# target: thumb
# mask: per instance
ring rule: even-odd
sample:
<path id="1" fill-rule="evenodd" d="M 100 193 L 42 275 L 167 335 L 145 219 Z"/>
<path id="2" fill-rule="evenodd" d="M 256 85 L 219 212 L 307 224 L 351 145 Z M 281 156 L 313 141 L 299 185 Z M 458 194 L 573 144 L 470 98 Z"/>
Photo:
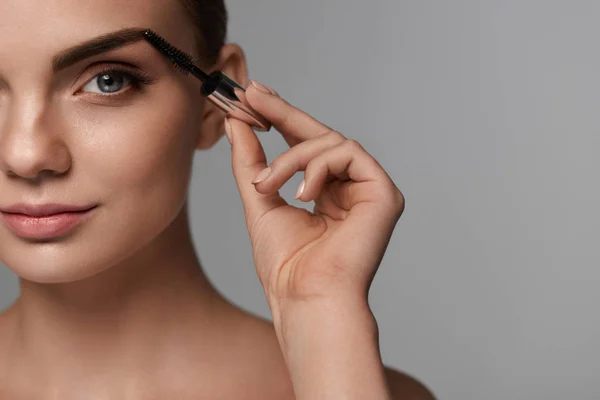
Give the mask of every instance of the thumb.
<path id="1" fill-rule="evenodd" d="M 225 128 L 229 137 L 231 138 L 232 164 L 233 172 L 243 205 L 246 218 L 247 228 L 251 231 L 253 224 L 257 221 L 266 213 L 273 209 L 288 204 L 280 195 L 278 191 L 270 194 L 263 194 L 258 192 L 252 182 L 260 172 L 267 168 L 267 159 L 263 148 L 256 134 L 248 124 L 233 118 L 225 118 Z"/>

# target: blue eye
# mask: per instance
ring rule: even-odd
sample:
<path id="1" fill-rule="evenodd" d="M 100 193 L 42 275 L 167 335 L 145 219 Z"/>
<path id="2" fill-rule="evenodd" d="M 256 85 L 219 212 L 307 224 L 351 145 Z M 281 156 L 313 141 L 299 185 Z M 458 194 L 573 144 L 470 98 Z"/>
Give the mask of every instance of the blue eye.
<path id="1" fill-rule="evenodd" d="M 97 99 L 102 98 L 105 100 L 113 100 L 143 92 L 144 87 L 155 83 L 159 80 L 137 67 L 113 62 L 112 65 L 104 63 L 98 67 L 90 68 L 87 76 L 92 78 L 78 91 L 80 92 L 93 93 L 93 97 Z"/>
<path id="2" fill-rule="evenodd" d="M 107 71 L 97 75 L 84 86 L 82 90 L 86 92 L 105 94 L 109 94 L 118 92 L 134 83 L 135 79 L 125 72 L 119 71 Z"/>

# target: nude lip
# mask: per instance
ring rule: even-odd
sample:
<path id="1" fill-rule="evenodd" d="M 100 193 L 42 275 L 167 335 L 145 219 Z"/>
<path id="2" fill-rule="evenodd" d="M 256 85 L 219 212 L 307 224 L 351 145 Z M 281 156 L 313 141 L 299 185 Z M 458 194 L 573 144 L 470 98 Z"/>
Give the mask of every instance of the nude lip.
<path id="1" fill-rule="evenodd" d="M 28 239 L 50 239 L 65 235 L 71 231 L 89 217 L 95 207 L 84 211 L 71 212 L 72 211 L 40 216 L 35 216 L 19 213 L 15 213 L 1 212 L 2 218 L 6 226 L 14 233 L 20 237 Z"/>

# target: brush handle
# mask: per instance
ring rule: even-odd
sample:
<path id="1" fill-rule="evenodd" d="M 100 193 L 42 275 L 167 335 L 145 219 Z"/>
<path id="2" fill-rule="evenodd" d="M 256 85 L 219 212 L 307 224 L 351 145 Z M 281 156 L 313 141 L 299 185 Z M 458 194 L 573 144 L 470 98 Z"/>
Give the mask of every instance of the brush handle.
<path id="1" fill-rule="evenodd" d="M 257 130 L 265 132 L 270 130 L 272 123 L 265 118 L 253 109 L 246 100 L 246 91 L 243 87 L 220 71 L 217 71 L 210 74 L 210 79 L 204 81 L 201 91 L 206 97 L 225 112 L 229 116 L 244 121 Z"/>

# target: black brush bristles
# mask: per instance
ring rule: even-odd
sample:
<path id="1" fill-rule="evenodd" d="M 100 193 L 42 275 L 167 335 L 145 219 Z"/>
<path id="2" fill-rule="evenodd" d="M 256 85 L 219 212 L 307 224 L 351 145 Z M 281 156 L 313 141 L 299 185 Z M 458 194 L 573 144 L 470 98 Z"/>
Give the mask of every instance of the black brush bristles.
<path id="1" fill-rule="evenodd" d="M 145 30 L 144 36 L 150 44 L 151 44 L 166 56 L 167 56 L 176 68 L 186 75 L 191 73 L 202 81 L 210 79 L 208 75 L 195 66 L 193 57 L 186 53 L 176 48 L 159 35 L 151 30 Z"/>

